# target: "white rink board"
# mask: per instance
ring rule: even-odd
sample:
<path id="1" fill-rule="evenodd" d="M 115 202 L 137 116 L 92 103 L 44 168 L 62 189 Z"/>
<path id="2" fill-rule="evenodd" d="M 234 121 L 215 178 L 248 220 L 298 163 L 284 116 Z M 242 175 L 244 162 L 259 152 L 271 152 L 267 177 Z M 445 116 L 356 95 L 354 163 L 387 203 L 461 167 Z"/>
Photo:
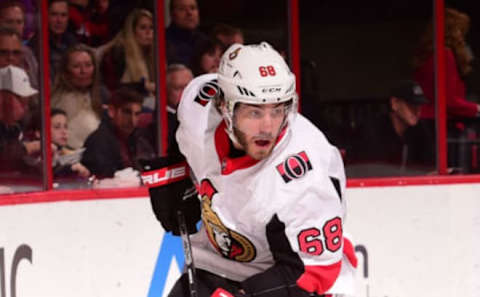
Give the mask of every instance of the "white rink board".
<path id="1" fill-rule="evenodd" d="M 1 252 L 0 256 L 0 269 L 5 269 L 6 287 L 6 295 L 1 297 L 12 297 L 10 291 L 11 267 L 15 252 L 23 243 L 32 249 L 32 264 L 26 258 L 19 262 L 16 277 L 16 297 L 67 297 L 147 296 L 160 247 L 162 243 L 163 231 L 151 212 L 149 200 L 144 198 L 131 199 L 93 200 L 70 202 L 42 203 L 0 207 L 0 248 L 4 250 L 5 268 L 1 268 Z M 179 276 L 178 269 L 171 269 L 175 274 L 174 279 Z M 163 265 L 170 265 L 171 259 Z"/>
<path id="2" fill-rule="evenodd" d="M 368 278 L 363 277 L 363 257 L 358 252 L 361 266 L 357 273 L 358 283 L 357 290 L 358 296 L 385 297 L 421 296 L 426 297 L 458 296 L 467 297 L 480 296 L 480 185 L 466 184 L 462 185 L 452 185 L 360 188 L 348 189 L 348 209 L 346 230 L 354 235 L 355 245 L 364 245 L 368 253 Z"/>
<path id="3" fill-rule="evenodd" d="M 163 232 L 153 216 L 148 199 L 143 198 L 119 199 L 95 200 L 0 206 L 0 285 L 5 274 L 5 296 L 0 288 L 0 297 L 12 297 L 11 290 L 11 279 L 16 279 L 15 291 L 17 297 L 119 297 L 163 297 L 180 274 L 177 263 L 183 261 L 170 254 L 173 248 L 178 256 L 182 253 L 178 243 L 171 245 L 168 236 L 163 242 Z M 364 262 L 363 255 L 359 252 L 358 297 L 391 297 L 414 296 L 431 297 L 454 296 L 471 297 L 480 295 L 480 185 L 449 185 L 445 186 L 423 186 L 347 189 L 348 215 L 345 229 L 353 236 L 356 245 L 365 247 L 368 254 L 368 263 Z M 368 278 L 363 276 L 364 265 L 368 265 Z M 16 253 L 19 258 L 18 264 L 12 263 Z M 31 264 L 28 258 L 28 250 L 31 250 Z M 12 266 L 17 268 L 12 278 Z M 159 254 L 164 256 L 157 261 Z"/>

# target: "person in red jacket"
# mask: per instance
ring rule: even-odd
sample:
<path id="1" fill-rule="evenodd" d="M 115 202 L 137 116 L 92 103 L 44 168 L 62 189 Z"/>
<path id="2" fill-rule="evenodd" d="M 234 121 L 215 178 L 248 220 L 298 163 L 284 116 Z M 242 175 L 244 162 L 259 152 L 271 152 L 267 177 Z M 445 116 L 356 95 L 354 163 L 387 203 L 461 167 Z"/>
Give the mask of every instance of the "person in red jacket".
<path id="1" fill-rule="evenodd" d="M 465 41 L 465 37 L 469 29 L 470 18 L 465 14 L 450 8 L 446 8 L 445 15 L 446 77 L 446 93 L 447 115 L 449 119 L 460 119 L 478 117 L 480 112 L 480 105 L 466 99 L 466 91 L 464 79 L 472 70 L 471 64 L 473 56 Z M 414 58 L 414 64 L 416 68 L 414 76 L 415 80 L 419 83 L 423 90 L 425 95 L 429 102 L 422 107 L 422 112 L 421 117 L 424 119 L 435 119 L 435 88 L 433 40 L 433 28 L 431 23 L 422 37 L 419 48 Z"/>
<path id="2" fill-rule="evenodd" d="M 108 42 L 110 38 L 109 23 L 110 21 L 108 17 L 107 12 L 109 5 L 109 0 L 70 0 L 69 10 L 70 24 L 78 40 L 90 46 L 97 47 Z"/>
<path id="3" fill-rule="evenodd" d="M 448 166 L 452 168 L 458 168 L 463 172 L 468 172 L 473 168 L 478 168 L 475 159 L 475 151 L 470 142 L 476 139 L 480 128 L 480 105 L 467 99 L 467 92 L 464 80 L 471 71 L 473 55 L 465 40 L 470 24 L 469 16 L 454 9 L 448 8 L 445 11 L 445 53 L 446 79 L 445 83 L 446 95 L 447 133 L 449 139 L 448 148 Z M 435 154 L 434 144 L 435 134 L 435 121 L 436 117 L 435 110 L 435 66 L 433 46 L 433 27 L 431 23 L 422 38 L 414 59 L 415 69 L 414 78 L 419 84 L 423 90 L 428 103 L 422 106 L 421 117 L 421 123 L 429 133 L 432 145 L 432 153 Z"/>

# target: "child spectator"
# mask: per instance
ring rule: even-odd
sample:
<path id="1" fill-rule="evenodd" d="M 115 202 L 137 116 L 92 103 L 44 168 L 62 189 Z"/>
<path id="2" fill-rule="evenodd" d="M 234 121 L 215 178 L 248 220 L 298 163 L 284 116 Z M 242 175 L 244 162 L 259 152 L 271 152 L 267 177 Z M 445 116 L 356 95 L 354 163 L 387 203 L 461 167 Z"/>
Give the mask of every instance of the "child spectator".
<path id="1" fill-rule="evenodd" d="M 62 58 L 59 71 L 54 84 L 52 94 L 52 107 L 64 110 L 67 114 L 69 130 L 69 134 L 68 145 L 75 149 L 81 148 L 85 140 L 99 125 L 102 111 L 99 85 L 97 79 L 96 64 L 94 54 L 92 50 L 83 44 L 77 44 L 67 50 Z"/>
<path id="2" fill-rule="evenodd" d="M 54 155 L 52 159 L 53 163 L 53 172 L 55 177 L 62 177 L 76 175 L 82 177 L 86 177 L 90 176 L 90 171 L 80 163 L 80 160 L 84 149 L 74 150 L 68 146 L 68 121 L 66 112 L 60 109 L 54 109 L 51 110 L 51 136 L 52 142 L 55 146 Z"/>

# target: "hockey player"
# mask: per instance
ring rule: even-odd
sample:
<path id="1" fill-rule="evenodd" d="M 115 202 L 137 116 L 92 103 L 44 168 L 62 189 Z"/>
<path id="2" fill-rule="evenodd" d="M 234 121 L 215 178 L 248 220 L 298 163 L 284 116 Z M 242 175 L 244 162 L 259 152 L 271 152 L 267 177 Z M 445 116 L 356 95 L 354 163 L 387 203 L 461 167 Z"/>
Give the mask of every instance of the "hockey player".
<path id="1" fill-rule="evenodd" d="M 223 55 L 218 74 L 208 74 L 196 78 L 185 88 L 178 110 L 179 127 L 176 136 L 181 151 L 196 178 L 200 199 L 182 197 L 189 184 L 189 179 L 182 179 L 185 170 L 175 164 L 178 158 L 167 157 L 149 164 L 149 168 L 164 168 L 160 171 L 144 172 L 144 183 L 150 184 L 151 203 L 156 216 L 166 230 L 178 234 L 176 211 L 184 211 L 191 236 L 192 248 L 196 271 L 198 297 L 219 296 L 241 296 L 290 297 L 333 294 L 353 294 L 353 274 L 356 261 L 353 246 L 342 234 L 345 215 L 345 176 L 342 160 L 338 150 L 328 142 L 323 134 L 302 116 L 296 114 L 297 96 L 295 89 L 295 78 L 283 59 L 268 43 L 256 45 L 233 44 Z M 188 277 L 185 273 L 173 287 L 169 297 L 189 297 Z M 200 218 L 201 206 L 202 229 L 196 232 L 195 225 Z"/>

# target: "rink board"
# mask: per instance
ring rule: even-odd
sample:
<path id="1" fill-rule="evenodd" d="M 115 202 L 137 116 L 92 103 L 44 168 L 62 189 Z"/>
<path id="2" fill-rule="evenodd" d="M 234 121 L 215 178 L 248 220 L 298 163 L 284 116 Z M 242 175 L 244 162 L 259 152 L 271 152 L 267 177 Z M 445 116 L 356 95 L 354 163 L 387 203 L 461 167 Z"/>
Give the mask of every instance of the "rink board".
<path id="1" fill-rule="evenodd" d="M 119 199 L 67 201 L 0 206 L 0 297 L 66 297 L 112 297 L 165 296 L 178 276 L 183 262 L 181 245 L 178 239 L 164 233 L 151 212 L 149 200 L 144 197 Z M 480 185 L 465 184 L 459 185 L 360 188 L 347 189 L 348 215 L 345 229 L 354 237 L 359 261 L 357 278 L 357 296 L 374 297 L 418 296 L 427 297 L 450 296 L 479 296 L 480 282 Z"/>

